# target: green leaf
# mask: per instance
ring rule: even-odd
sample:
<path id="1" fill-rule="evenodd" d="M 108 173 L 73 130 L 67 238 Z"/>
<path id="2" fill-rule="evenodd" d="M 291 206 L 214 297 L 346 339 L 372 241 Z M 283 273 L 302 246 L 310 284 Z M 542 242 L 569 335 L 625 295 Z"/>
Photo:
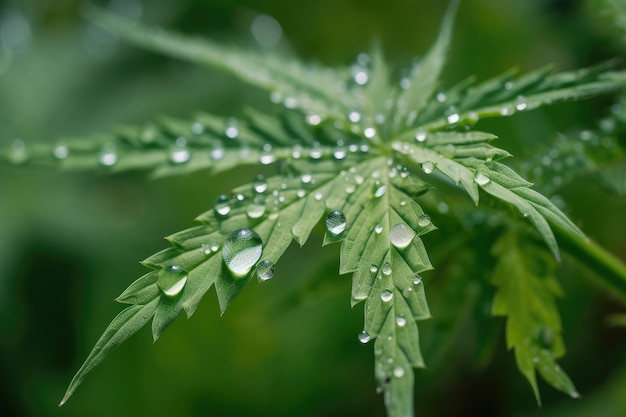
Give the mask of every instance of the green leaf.
<path id="1" fill-rule="evenodd" d="M 105 29 L 138 46 L 160 52 L 170 56 L 213 67 L 233 75 L 250 84 L 271 92 L 274 101 L 283 103 L 287 108 L 298 108 L 309 114 L 317 115 L 323 118 L 330 117 L 345 118 L 349 110 L 358 105 L 359 91 L 353 91 L 348 94 L 347 73 L 346 69 L 337 71 L 317 67 L 311 64 L 303 65 L 298 60 L 266 50 L 260 52 L 246 51 L 232 47 L 228 47 L 206 40 L 169 33 L 158 28 L 149 28 L 102 11 L 90 4 L 85 9 L 86 16 Z"/>
<path id="2" fill-rule="evenodd" d="M 562 290 L 553 274 L 554 262 L 546 252 L 536 245 L 526 235 L 514 230 L 509 230 L 494 244 L 492 252 L 498 260 L 492 276 L 492 282 L 498 289 L 493 301 L 493 315 L 507 317 L 506 332 L 507 348 L 514 349 L 517 366 L 529 382 L 539 405 L 541 401 L 535 374 L 537 370 L 545 381 L 557 389 L 568 394 L 575 399 L 580 396 L 569 378 L 556 362 L 566 352 L 561 335 L 561 322 L 554 298 L 562 295 Z"/>
<path id="3" fill-rule="evenodd" d="M 120 345 L 147 323 L 153 315 L 160 299 L 156 298 L 145 304 L 136 304 L 126 308 L 114 319 L 97 342 L 87 359 L 78 371 L 72 380 L 59 406 L 64 404 L 82 382 L 88 373 L 116 348 Z"/>

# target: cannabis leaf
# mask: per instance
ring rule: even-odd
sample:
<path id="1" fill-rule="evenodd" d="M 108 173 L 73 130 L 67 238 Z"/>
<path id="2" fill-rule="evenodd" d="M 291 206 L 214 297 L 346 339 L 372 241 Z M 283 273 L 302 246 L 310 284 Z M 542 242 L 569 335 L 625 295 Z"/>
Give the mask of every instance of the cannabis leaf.
<path id="1" fill-rule="evenodd" d="M 579 394 L 570 379 L 555 361 L 565 353 L 565 347 L 561 335 L 561 322 L 554 298 L 563 294 L 558 282 L 553 275 L 554 261 L 542 248 L 538 247 L 526 236 L 512 229 L 503 235 L 493 246 L 492 254 L 499 259 L 493 272 L 492 282 L 499 288 L 493 302 L 493 315 L 507 317 L 506 332 L 507 347 L 514 350 L 517 366 L 531 385 L 537 401 L 541 403 L 535 372 L 538 371 L 545 381 L 554 387 L 568 394 L 574 398 L 578 398 Z"/>
<path id="2" fill-rule="evenodd" d="M 497 136 L 470 128 L 481 118 L 507 116 L 558 101 L 581 99 L 625 85 L 626 73 L 608 71 L 607 64 L 582 71 L 554 73 L 548 67 L 516 78 L 512 71 L 481 84 L 468 80 L 442 91 L 438 83 L 447 54 L 458 0 L 452 2 L 434 46 L 397 86 L 391 84 L 381 51 L 376 48 L 371 55 L 361 54 L 354 66 L 335 70 L 300 64 L 296 59 L 229 48 L 204 40 L 192 39 L 132 23 L 89 7 L 87 15 L 105 28 L 138 45 L 223 70 L 271 93 L 271 100 L 284 105 L 274 117 L 250 109 L 238 120 L 201 113 L 191 120 L 163 119 L 139 128 L 125 127 L 114 133 L 86 139 L 65 139 L 54 145 L 16 143 L 0 157 L 11 162 L 32 165 L 55 165 L 68 169 L 99 169 L 112 172 L 134 169 L 150 170 L 155 177 L 181 174 L 203 169 L 218 173 L 244 165 L 276 165 L 277 173 L 268 177 L 261 176 L 217 199 L 214 206 L 196 219 L 202 224 L 167 237 L 172 246 L 142 261 L 151 271 L 133 283 L 116 301 L 130 305 L 115 318 L 75 376 L 60 404 L 64 404 L 96 364 L 150 320 L 155 341 L 183 310 L 189 318 L 206 292 L 214 285 L 222 314 L 253 276 L 262 281 L 272 278 L 282 254 L 293 240 L 304 246 L 315 225 L 325 218 L 327 232 L 323 244 L 340 243 L 340 273 L 353 273 L 352 305 L 365 301 L 365 325 L 358 339 L 364 343 L 374 340 L 375 375 L 390 417 L 413 416 L 413 368 L 425 366 L 419 347 L 417 321 L 430 317 L 420 274 L 432 267 L 421 236 L 436 229 L 420 203 L 420 197 L 438 184 L 464 190 L 476 206 L 482 197 L 493 198 L 515 208 L 531 224 L 557 260 L 560 254 L 553 229 L 580 245 L 586 245 L 585 235 L 548 199 L 531 188 L 531 184 L 501 161 L 512 155 L 491 143 Z M 558 293 L 547 267 L 540 269 L 530 255 L 541 253 L 541 266 L 551 264 L 541 249 L 521 247 L 510 237 L 493 247 L 499 259 L 494 281 L 499 287 L 493 313 L 508 315 L 509 346 L 514 347 L 520 368 L 536 391 L 534 354 L 539 358 L 539 371 L 550 383 L 572 395 L 576 390 L 554 362 L 563 352 L 558 316 L 551 296 Z M 537 331 L 552 333 L 553 341 L 540 346 Z M 526 262 L 526 270 L 510 271 L 511 266 Z"/>

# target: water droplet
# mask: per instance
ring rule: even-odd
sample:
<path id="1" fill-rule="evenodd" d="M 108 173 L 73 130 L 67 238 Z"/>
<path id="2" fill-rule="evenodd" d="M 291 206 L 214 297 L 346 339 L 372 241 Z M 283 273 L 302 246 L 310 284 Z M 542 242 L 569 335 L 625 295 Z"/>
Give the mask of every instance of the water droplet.
<path id="1" fill-rule="evenodd" d="M 219 146 L 215 146 L 210 152 L 210 158 L 216 161 L 219 160 L 223 159 L 225 155 L 225 152 L 223 148 Z"/>
<path id="2" fill-rule="evenodd" d="M 389 236 L 391 242 L 395 247 L 399 249 L 403 249 L 409 246 L 416 234 L 415 231 L 405 224 L 400 223 L 395 225 L 390 229 Z M 418 222 L 419 225 L 419 219 Z"/>
<path id="3" fill-rule="evenodd" d="M 265 214 L 266 210 L 266 206 L 263 204 L 261 204 L 254 202 L 248 206 L 246 213 L 248 217 L 252 219 L 256 219 L 261 217 Z"/>
<path id="4" fill-rule="evenodd" d="M 258 14 L 253 20 L 250 29 L 251 32 L 256 41 L 263 47 L 273 47 L 280 41 L 283 32 L 280 24 L 277 20 L 270 16 L 262 14 Z"/>
<path id="5" fill-rule="evenodd" d="M 521 96 L 518 96 L 515 102 L 515 107 L 518 111 L 522 111 L 527 109 L 528 107 L 527 101 L 525 97 Z"/>
<path id="6" fill-rule="evenodd" d="M 109 167 L 115 165 L 118 161 L 118 156 L 115 150 L 115 146 L 111 144 L 106 146 L 105 146 L 100 155 L 98 160 L 101 165 Z"/>
<path id="7" fill-rule="evenodd" d="M 379 224 L 377 225 L 376 225 L 374 230 L 376 234 L 378 234 L 382 233 L 383 229 L 383 226 Z"/>
<path id="8" fill-rule="evenodd" d="M 66 159 L 69 155 L 69 151 L 68 147 L 63 145 L 58 145 L 60 146 L 55 147 L 53 151 L 53 155 L 56 159 L 61 160 Z"/>
<path id="9" fill-rule="evenodd" d="M 370 335 L 364 330 L 360 332 L 358 336 L 359 341 L 364 344 L 368 343 L 371 339 Z"/>
<path id="10" fill-rule="evenodd" d="M 387 276 L 391 275 L 392 271 L 392 268 L 390 263 L 385 261 L 382 267 L 382 273 Z"/>
<path id="11" fill-rule="evenodd" d="M 429 161 L 427 161 L 421 164 L 421 166 L 422 170 L 427 174 L 431 174 L 434 170 L 435 166 L 433 162 Z"/>
<path id="12" fill-rule="evenodd" d="M 231 233 L 226 239 L 223 246 L 222 253 L 225 264 L 233 275 L 237 277 L 245 276 L 260 259 L 263 250 L 261 237 L 256 232 L 250 229 L 240 229 Z"/>
<path id="13" fill-rule="evenodd" d="M 415 285 L 419 285 L 422 281 L 422 277 L 418 274 L 416 273 L 413 280 L 413 284 Z"/>
<path id="14" fill-rule="evenodd" d="M 490 178 L 484 174 L 482 173 L 477 173 L 474 178 L 474 181 L 478 184 L 482 186 L 487 184 L 490 182 Z"/>
<path id="15" fill-rule="evenodd" d="M 360 121 L 362 116 L 361 115 L 361 114 L 356 111 L 353 111 L 349 113 L 348 117 L 351 122 L 356 123 Z"/>
<path id="16" fill-rule="evenodd" d="M 376 129 L 372 127 L 369 127 L 364 130 L 364 136 L 367 138 L 373 138 L 376 134 Z"/>
<path id="17" fill-rule="evenodd" d="M 157 280 L 157 285 L 164 294 L 169 297 L 173 297 L 179 294 L 183 289 L 187 281 L 188 273 L 180 267 L 176 265 L 172 265 L 162 269 L 159 273 Z"/>
<path id="18" fill-rule="evenodd" d="M 275 266 L 273 262 L 267 259 L 261 261 L 257 266 L 257 275 L 261 281 L 266 281 L 272 278 L 275 274 L 276 270 Z"/>
<path id="19" fill-rule="evenodd" d="M 380 181 L 376 181 L 375 184 L 375 186 L 374 197 L 378 198 L 383 196 L 386 193 L 387 189 L 386 185 L 382 185 Z"/>
<path id="20" fill-rule="evenodd" d="M 253 189 L 255 192 L 260 194 L 265 192 L 268 188 L 268 184 L 265 178 L 262 174 L 258 174 L 255 178 L 253 184 Z"/>
<path id="21" fill-rule="evenodd" d="M 196 122 L 192 124 L 190 128 L 190 132 L 195 135 L 200 135 L 204 133 L 204 128 L 203 124 L 199 122 Z"/>
<path id="22" fill-rule="evenodd" d="M 311 183 L 313 178 L 311 174 L 310 173 L 306 173 L 301 175 L 300 180 L 302 184 L 309 184 Z"/>
<path id="23" fill-rule="evenodd" d="M 398 366 L 393 369 L 393 373 L 395 377 L 399 378 L 403 377 L 405 373 L 404 368 Z"/>
<path id="24" fill-rule="evenodd" d="M 393 292 L 389 290 L 383 290 L 380 297 L 383 302 L 388 302 L 392 300 L 393 298 Z"/>
<path id="25" fill-rule="evenodd" d="M 360 70 L 354 74 L 354 81 L 359 85 L 364 85 L 368 82 L 369 78 L 369 77 L 366 71 Z"/>
<path id="26" fill-rule="evenodd" d="M 269 151 L 264 151 L 260 154 L 259 161 L 262 165 L 268 165 L 274 162 L 275 162 L 275 158 L 274 154 Z"/>
<path id="27" fill-rule="evenodd" d="M 315 126 L 319 125 L 321 122 L 322 121 L 321 116 L 315 114 L 311 114 L 306 116 L 306 122 L 308 125 Z"/>
<path id="28" fill-rule="evenodd" d="M 460 115 L 457 113 L 453 113 L 447 116 L 447 120 L 449 124 L 454 124 L 460 121 Z"/>
<path id="29" fill-rule="evenodd" d="M 396 324 L 400 327 L 404 327 L 407 323 L 407 319 L 402 315 L 400 315 L 396 317 Z"/>
<path id="30" fill-rule="evenodd" d="M 439 91 L 436 95 L 436 100 L 441 103 L 445 102 L 447 98 L 445 94 L 446 93 L 440 92 Z"/>
<path id="31" fill-rule="evenodd" d="M 415 135 L 415 137 L 416 141 L 420 142 L 424 142 L 427 138 L 427 134 L 425 130 L 418 130 Z"/>
<path id="32" fill-rule="evenodd" d="M 169 157 L 170 161 L 174 164 L 182 164 L 187 162 L 191 159 L 191 154 L 189 150 L 185 147 L 178 147 L 178 146 L 172 150 Z"/>
<path id="33" fill-rule="evenodd" d="M 340 234 L 345 231 L 347 225 L 347 221 L 345 216 L 342 212 L 337 210 L 332 210 L 328 215 L 326 219 L 326 225 L 328 232 L 335 236 Z"/>
<path id="34" fill-rule="evenodd" d="M 316 192 L 314 195 L 314 199 L 317 201 L 321 201 L 323 198 L 323 194 L 320 192 Z"/>
<path id="35" fill-rule="evenodd" d="M 225 128 L 224 133 L 227 137 L 231 139 L 235 139 L 239 135 L 239 131 L 237 127 L 235 126 L 235 122 L 234 120 L 230 120 Z"/>
<path id="36" fill-rule="evenodd" d="M 216 200 L 214 208 L 217 213 L 222 216 L 226 216 L 231 210 L 231 206 L 229 198 L 225 195 L 220 195 Z"/>
<path id="37" fill-rule="evenodd" d="M 418 226 L 423 227 L 425 227 L 431 224 L 431 219 L 428 215 L 424 214 L 418 217 Z"/>
<path id="38" fill-rule="evenodd" d="M 341 148 L 337 148 L 333 150 L 333 157 L 338 160 L 342 160 L 346 158 L 347 154 L 346 149 L 342 147 Z"/>
<path id="39" fill-rule="evenodd" d="M 350 184 L 345 187 L 345 191 L 347 194 L 351 194 L 355 192 L 356 190 L 356 186 L 354 184 Z"/>
<path id="40" fill-rule="evenodd" d="M 377 273 L 379 268 L 378 267 L 376 264 L 372 264 L 369 269 L 371 273 Z"/>
<path id="41" fill-rule="evenodd" d="M 309 156 L 313 159 L 320 159 L 323 155 L 323 153 L 319 143 L 318 142 L 314 142 L 311 149 L 309 153 Z"/>

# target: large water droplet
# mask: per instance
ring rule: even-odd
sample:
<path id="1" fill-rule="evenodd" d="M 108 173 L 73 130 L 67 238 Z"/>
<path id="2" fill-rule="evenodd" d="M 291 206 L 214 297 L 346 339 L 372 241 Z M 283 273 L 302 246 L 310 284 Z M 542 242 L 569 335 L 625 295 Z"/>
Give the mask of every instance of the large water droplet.
<path id="1" fill-rule="evenodd" d="M 399 249 L 403 249 L 409 246 L 416 234 L 415 231 L 405 224 L 400 223 L 393 226 L 390 230 L 389 236 L 391 242 L 395 247 Z"/>
<path id="2" fill-rule="evenodd" d="M 231 233 L 226 239 L 223 246 L 222 251 L 223 258 L 226 265 L 232 274 L 237 277 L 241 277 L 246 276 L 253 266 L 257 263 L 261 256 L 263 250 L 261 237 L 256 232 L 250 229 L 240 229 Z"/>
<path id="3" fill-rule="evenodd" d="M 351 122 L 356 123 L 360 121 L 361 119 L 361 115 L 360 113 L 356 111 L 353 111 L 349 113 L 348 117 Z"/>
<path id="4" fill-rule="evenodd" d="M 382 268 L 382 273 L 387 276 L 392 274 L 392 268 L 390 263 L 388 262 L 384 262 Z"/>
<path id="5" fill-rule="evenodd" d="M 405 373 L 404 368 L 398 366 L 394 368 L 393 373 L 395 377 L 399 378 L 403 377 Z"/>
<path id="6" fill-rule="evenodd" d="M 378 269 L 379 269 L 377 265 L 376 264 L 372 264 L 369 269 L 371 273 L 375 274 L 376 272 L 377 274 Z"/>
<path id="7" fill-rule="evenodd" d="M 419 285 L 421 283 L 422 279 L 422 277 L 418 274 L 417 273 L 414 275 L 413 284 L 415 285 Z"/>
<path id="8" fill-rule="evenodd" d="M 374 230 L 376 234 L 378 234 L 382 233 L 383 229 L 383 226 L 379 224 L 377 225 L 376 225 Z"/>
<path id="9" fill-rule="evenodd" d="M 272 278 L 275 274 L 276 270 L 275 266 L 273 262 L 267 259 L 261 261 L 257 266 L 257 275 L 261 281 L 266 281 Z"/>
<path id="10" fill-rule="evenodd" d="M 345 216 L 342 212 L 337 210 L 332 210 L 328 215 L 326 219 L 326 225 L 328 232 L 335 236 L 340 234 L 345 231 L 347 225 L 347 221 Z"/>
<path id="11" fill-rule="evenodd" d="M 396 324 L 400 327 L 404 327 L 407 323 L 407 319 L 402 315 L 398 315 L 396 318 Z"/>
<path id="12" fill-rule="evenodd" d="M 393 298 L 393 292 L 389 290 L 383 290 L 380 297 L 383 302 L 388 302 L 392 300 Z"/>
<path id="13" fill-rule="evenodd" d="M 376 129 L 372 127 L 369 127 L 364 130 L 364 136 L 367 138 L 373 138 L 376 134 Z"/>
<path id="14" fill-rule="evenodd" d="M 157 280 L 157 285 L 164 294 L 169 297 L 173 297 L 179 294 L 183 289 L 187 281 L 188 273 L 180 267 L 176 265 L 172 265 L 162 269 L 159 273 Z"/>
<path id="15" fill-rule="evenodd" d="M 484 174 L 482 173 L 477 173 L 474 178 L 474 181 L 478 184 L 482 186 L 483 186 L 489 183 L 490 182 L 490 178 Z"/>
<path id="16" fill-rule="evenodd" d="M 358 336 L 359 341 L 364 344 L 369 342 L 371 339 L 370 335 L 364 330 L 360 332 Z"/>
<path id="17" fill-rule="evenodd" d="M 220 195 L 216 200 L 214 208 L 217 213 L 222 216 L 226 216 L 231 210 L 231 206 L 229 198 L 225 195 Z"/>
<path id="18" fill-rule="evenodd" d="M 387 189 L 386 185 L 382 184 L 380 181 L 376 181 L 374 187 L 375 188 L 374 193 L 374 197 L 378 198 L 383 196 L 386 193 Z"/>
<path id="19" fill-rule="evenodd" d="M 422 170 L 427 174 L 431 174 L 433 171 L 435 167 L 434 163 L 430 161 L 427 161 L 421 164 L 421 166 Z"/>

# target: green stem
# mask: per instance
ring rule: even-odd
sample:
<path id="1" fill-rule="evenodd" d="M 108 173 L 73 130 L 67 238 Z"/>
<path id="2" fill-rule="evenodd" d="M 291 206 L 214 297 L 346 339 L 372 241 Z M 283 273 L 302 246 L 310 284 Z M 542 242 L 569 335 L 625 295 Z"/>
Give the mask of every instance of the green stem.
<path id="1" fill-rule="evenodd" d="M 622 301 L 626 303 L 626 265 L 620 259 L 590 240 L 582 240 L 576 237 L 556 226 L 552 225 L 555 233 L 557 234 L 560 246 L 581 263 L 586 266 L 595 273 L 599 281 Z"/>

